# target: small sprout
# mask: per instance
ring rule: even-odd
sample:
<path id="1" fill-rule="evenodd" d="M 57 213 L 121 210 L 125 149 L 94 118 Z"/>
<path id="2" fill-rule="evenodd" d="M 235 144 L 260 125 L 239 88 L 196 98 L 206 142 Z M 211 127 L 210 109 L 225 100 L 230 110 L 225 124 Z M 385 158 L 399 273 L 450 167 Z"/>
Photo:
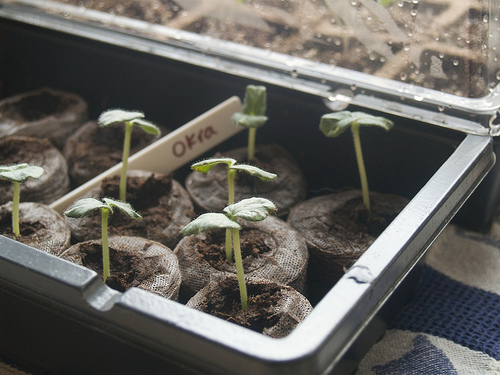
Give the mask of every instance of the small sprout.
<path id="1" fill-rule="evenodd" d="M 119 199 L 122 201 L 126 201 L 126 177 L 129 154 L 130 154 L 131 136 L 133 126 L 137 126 L 147 133 L 149 134 L 158 135 L 160 134 L 160 129 L 152 123 L 144 119 L 144 113 L 136 111 L 128 111 L 117 109 L 113 109 L 102 112 L 98 119 L 98 122 L 101 127 L 109 126 L 113 124 L 120 123 L 125 124 L 125 132 L 122 161 L 122 168 L 120 180 L 120 186 Z"/>
<path id="2" fill-rule="evenodd" d="M 181 230 L 182 234 L 186 236 L 206 232 L 215 229 L 225 229 L 230 231 L 234 240 L 234 254 L 241 300 L 242 309 L 246 310 L 248 306 L 248 302 L 246 286 L 244 276 L 243 264 L 241 252 L 239 233 L 241 226 L 235 221 L 239 218 L 250 221 L 260 221 L 265 219 L 271 213 L 276 210 L 275 206 L 269 199 L 252 197 L 228 206 L 224 208 L 223 213 L 206 213 L 201 215 L 189 223 Z"/>
<path id="3" fill-rule="evenodd" d="M 383 117 L 375 116 L 361 112 L 340 111 L 328 114 L 322 116 L 320 124 L 321 131 L 328 137 L 335 138 L 344 132 L 347 128 L 351 127 L 353 135 L 356 155 L 361 182 L 362 187 L 363 201 L 366 209 L 370 211 L 370 205 L 368 183 L 363 158 L 359 133 L 359 125 L 372 126 L 377 126 L 382 128 L 387 131 L 393 127 L 393 122 Z"/>
<path id="4" fill-rule="evenodd" d="M 109 214 L 113 213 L 113 209 L 117 208 L 122 211 L 130 217 L 134 219 L 142 219 L 141 215 L 136 212 L 129 203 L 114 200 L 110 198 L 103 198 L 102 201 L 94 198 L 84 198 L 75 202 L 73 206 L 64 212 L 67 217 L 74 218 L 81 218 L 87 215 L 96 209 L 100 209 L 102 220 L 102 239 L 103 261 L 103 277 L 104 283 L 110 274 L 109 257 L 108 232 L 108 222 Z"/>
<path id="5" fill-rule="evenodd" d="M 263 170 L 257 167 L 245 164 L 236 164 L 237 160 L 230 158 L 212 158 L 195 163 L 190 167 L 195 171 L 206 173 L 214 166 L 219 164 L 223 164 L 227 165 L 228 195 L 228 204 L 233 204 L 235 195 L 234 186 L 234 180 L 237 171 L 244 172 L 252 176 L 254 176 L 264 181 L 271 181 L 276 179 L 277 175 Z M 226 231 L 226 259 L 231 262 L 231 232 L 228 228 Z"/>
<path id="6" fill-rule="evenodd" d="M 246 92 L 243 105 L 242 112 L 235 113 L 232 117 L 234 124 L 249 129 L 248 142 L 248 161 L 253 160 L 255 153 L 255 146 L 256 130 L 267 122 L 268 118 L 265 114 L 266 108 L 266 87 L 262 86 L 248 85 L 246 88 Z"/>
<path id="7" fill-rule="evenodd" d="M 8 166 L 0 166 L 0 179 L 5 179 L 11 181 L 14 189 L 13 196 L 12 221 L 12 230 L 16 239 L 20 236 L 19 221 L 19 213 L 20 191 L 20 183 L 26 182 L 29 178 L 33 178 L 37 179 L 41 177 L 44 172 L 42 167 L 29 165 L 25 163 L 20 163 L 20 164 Z"/>

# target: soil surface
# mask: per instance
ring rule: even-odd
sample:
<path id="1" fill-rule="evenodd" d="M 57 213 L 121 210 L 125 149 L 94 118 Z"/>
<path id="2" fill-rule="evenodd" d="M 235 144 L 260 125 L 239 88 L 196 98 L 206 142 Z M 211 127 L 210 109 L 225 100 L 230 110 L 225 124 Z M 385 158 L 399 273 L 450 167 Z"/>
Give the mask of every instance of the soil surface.
<path id="1" fill-rule="evenodd" d="M 275 306 L 282 296 L 280 286 L 274 283 L 253 285 L 251 283 L 247 285 L 248 301 L 248 309 L 242 311 L 238 284 L 236 278 L 229 278 L 223 283 L 219 283 L 220 288 L 213 292 L 209 293 L 200 309 L 212 315 L 258 332 L 263 333 L 264 329 L 274 326 L 281 317 L 276 312 Z"/>
<path id="2" fill-rule="evenodd" d="M 347 190 L 337 193 L 318 197 L 307 200 L 293 209 L 289 216 L 288 221 L 306 239 L 310 255 L 308 269 L 309 298 L 314 305 L 356 261 L 395 218 L 408 202 L 407 199 L 399 196 L 374 192 L 370 193 L 371 213 L 367 211 L 363 204 L 360 190 Z"/>
<path id="3" fill-rule="evenodd" d="M 117 164 L 121 162 L 123 156 L 124 126 L 120 124 L 103 127 L 99 127 L 97 121 L 89 121 L 83 125 L 75 134 L 69 137 L 63 149 L 63 153 L 67 160 L 69 171 L 73 186 L 76 187 L 80 185 Z M 130 156 L 155 141 L 157 137 L 149 134 L 137 128 L 133 128 L 132 133 L 130 149 Z"/>
<path id="4" fill-rule="evenodd" d="M 64 218 L 51 208 L 45 205 L 33 202 L 21 202 L 19 209 L 19 222 L 20 236 L 16 239 L 12 231 L 12 203 L 8 203 L 0 206 L 0 234 L 48 253 L 58 256 L 70 246 L 70 230 Z"/>
<path id="5" fill-rule="evenodd" d="M 59 114 L 63 113 L 76 104 L 76 100 L 71 96 L 57 96 L 45 91 L 41 91 L 37 96 L 27 96 L 18 102 L 14 103 L 8 103 L 1 108 L 2 115 L 19 123 L 36 121 L 52 115 L 57 117 Z"/>
<path id="6" fill-rule="evenodd" d="M 127 179 L 127 195 L 126 200 L 143 218 L 139 220 L 133 220 L 127 215 L 118 211 L 110 215 L 108 228 L 110 236 L 114 235 L 143 237 L 163 244 L 173 250 L 182 237 L 180 229 L 190 221 L 195 215 L 192 204 L 187 193 L 177 181 L 172 180 L 172 176 L 141 171 L 129 171 Z M 80 219 L 67 219 L 72 229 L 72 233 L 76 241 L 83 241 L 100 238 L 101 234 L 101 217 L 98 211 Z M 119 194 L 119 175 L 102 180 L 101 188 L 90 192 L 92 196 L 118 198 Z"/>
<path id="7" fill-rule="evenodd" d="M 488 0 L 400 0 L 388 1 L 386 6 L 374 0 L 245 0 L 241 1 L 229 0 L 121 0 L 58 0 L 61 2 L 192 32 L 326 64 L 332 66 L 341 67 L 468 97 L 481 97 L 487 94 L 487 90 L 499 83 L 495 73 L 500 69 L 498 65 L 488 72 L 488 22 Z"/>
<path id="8" fill-rule="evenodd" d="M 219 270 L 223 270 L 227 268 L 227 263 L 225 255 L 225 230 L 214 230 L 207 234 L 207 240 L 202 241 L 198 241 L 197 250 L 203 258 L 209 262 L 213 267 Z M 251 257 L 256 258 L 263 256 L 272 250 L 268 245 L 272 239 L 270 235 L 268 241 L 263 237 L 267 234 L 261 231 L 244 228 L 240 232 L 240 244 L 244 269 L 245 269 L 248 263 L 251 263 Z M 230 267 L 233 268 L 235 264 L 231 263 Z"/>
<path id="9" fill-rule="evenodd" d="M 45 204 L 49 204 L 70 191 L 70 184 L 67 163 L 65 159 L 58 149 L 47 139 L 42 139 L 30 137 L 9 136 L 0 139 L 0 164 L 7 165 L 25 163 L 43 168 L 44 172 L 38 179 L 30 178 L 25 182 L 20 184 L 20 201 L 39 202 Z M 12 201 L 13 195 L 13 183 L 5 179 L 0 179 L 0 205 Z"/>
<path id="10" fill-rule="evenodd" d="M 216 158 L 227 157 L 235 159 L 239 164 L 248 163 L 278 176 L 273 181 L 263 181 L 244 172 L 237 172 L 234 181 L 234 199 L 236 203 L 243 199 L 257 196 L 269 199 L 277 206 L 276 214 L 281 217 L 286 217 L 292 207 L 306 198 L 306 181 L 303 173 L 294 159 L 283 147 L 277 144 L 256 145 L 255 158 L 249 162 L 247 160 L 247 147 L 234 149 L 221 153 L 217 153 L 212 157 Z M 219 212 L 227 205 L 228 190 L 227 175 L 227 167 L 223 165 L 215 165 L 207 173 L 191 172 L 186 179 L 186 188 L 197 205 L 205 210 Z M 209 190 L 212 194 L 205 194 Z"/>
<path id="11" fill-rule="evenodd" d="M 149 256 L 147 257 L 139 251 L 133 253 L 120 251 L 110 246 L 109 250 L 110 262 L 110 274 L 105 283 L 112 288 L 121 292 L 125 291 L 131 287 L 135 287 L 141 284 L 154 273 L 159 256 L 153 257 Z M 101 244 L 91 243 L 85 242 L 80 245 L 80 253 L 82 256 L 82 262 L 83 266 L 93 270 L 99 274 L 102 278 L 103 261 Z"/>
<path id="12" fill-rule="evenodd" d="M 4 236 L 18 241 L 25 244 L 36 248 L 39 243 L 45 236 L 40 233 L 46 233 L 47 229 L 42 223 L 38 222 L 26 222 L 20 223 L 20 236 L 16 238 L 12 231 L 12 216 L 6 216 L 0 219 L 0 234 Z"/>
<path id="13" fill-rule="evenodd" d="M 8 97 L 0 101 L 0 137 L 14 136 L 12 135 L 35 137 L 39 139 L 48 138 L 52 144 L 61 150 L 67 138 L 77 130 L 88 119 L 87 104 L 79 95 L 72 93 L 49 88 L 42 88 L 37 90 L 22 93 Z"/>
<path id="14" fill-rule="evenodd" d="M 240 231 L 240 239 L 245 276 L 250 278 L 271 280 L 276 283 L 289 286 L 303 294 L 305 288 L 307 264 L 309 255 L 306 243 L 300 234 L 284 221 L 274 216 L 269 216 L 264 221 L 255 222 L 240 220 L 239 224 L 243 227 Z M 234 262 L 225 261 L 225 230 L 215 230 L 209 232 L 185 237 L 180 241 L 174 251 L 177 256 L 183 277 L 182 288 L 183 298 L 190 298 L 216 277 L 236 275 L 236 270 Z"/>

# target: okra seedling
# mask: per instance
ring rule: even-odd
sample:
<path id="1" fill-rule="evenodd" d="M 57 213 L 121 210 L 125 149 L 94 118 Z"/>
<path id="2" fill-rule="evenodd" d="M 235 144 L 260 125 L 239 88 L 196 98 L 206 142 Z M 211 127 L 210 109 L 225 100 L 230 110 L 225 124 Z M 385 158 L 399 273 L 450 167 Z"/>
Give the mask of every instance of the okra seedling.
<path id="1" fill-rule="evenodd" d="M 125 133 L 123 149 L 122 163 L 122 167 L 120 181 L 119 199 L 122 201 L 126 201 L 126 188 L 127 184 L 126 179 L 127 168 L 130 151 L 132 128 L 136 125 L 147 133 L 155 135 L 160 135 L 160 129 L 152 123 L 144 119 L 144 113 L 136 111 L 129 111 L 118 109 L 113 109 L 102 112 L 98 119 L 98 122 L 101 127 L 109 126 L 113 124 L 120 123 L 125 125 Z"/>
<path id="2" fill-rule="evenodd" d="M 25 182 L 30 178 L 38 179 L 44 173 L 44 169 L 38 166 L 28 165 L 26 162 L 14 165 L 6 166 L 0 166 L 0 179 L 5 179 L 11 181 L 14 189 L 13 194 L 12 221 L 12 231 L 16 239 L 20 236 L 19 219 L 20 188 L 20 184 Z"/>
<path id="3" fill-rule="evenodd" d="M 235 125 L 249 129 L 248 138 L 248 161 L 252 160 L 255 155 L 255 148 L 256 130 L 267 122 L 268 118 L 265 114 L 266 110 L 266 86 L 247 85 L 243 105 L 242 112 L 237 112 L 231 117 Z"/>
<path id="4" fill-rule="evenodd" d="M 223 213 L 206 213 L 199 216 L 184 227 L 181 231 L 184 236 L 203 233 L 215 229 L 223 229 L 230 230 L 234 241 L 234 252 L 242 309 L 246 310 L 248 306 L 248 302 L 241 251 L 239 233 L 241 226 L 235 219 L 240 218 L 250 221 L 259 221 L 263 220 L 272 212 L 276 210 L 275 206 L 269 199 L 253 197 L 253 198 L 244 199 L 237 203 L 231 204 L 224 208 Z"/>
<path id="5" fill-rule="evenodd" d="M 225 164 L 227 167 L 228 193 L 228 203 L 229 205 L 234 203 L 234 197 L 235 193 L 234 186 L 234 181 L 237 171 L 246 173 L 252 176 L 254 176 L 264 181 L 269 181 L 277 179 L 277 175 L 263 170 L 257 167 L 245 164 L 237 164 L 237 160 L 230 158 L 214 158 L 208 159 L 193 164 L 191 168 L 195 171 L 206 173 L 214 166 L 220 164 Z M 230 262 L 232 258 L 231 253 L 231 232 L 228 228 L 226 232 L 226 259 Z"/>
<path id="6" fill-rule="evenodd" d="M 100 209 L 102 221 L 102 240 L 103 262 L 103 277 L 104 283 L 110 274 L 109 257 L 108 232 L 108 222 L 109 214 L 113 213 L 113 209 L 117 208 L 133 219 L 142 219 L 141 215 L 134 210 L 129 203 L 114 200 L 110 198 L 103 198 L 102 201 L 94 198 L 84 198 L 75 202 L 73 206 L 64 212 L 67 217 L 74 218 L 81 218 L 87 215 L 96 209 Z"/>
<path id="7" fill-rule="evenodd" d="M 382 128 L 387 131 L 393 127 L 394 123 L 390 120 L 379 116 L 375 116 L 362 112 L 340 111 L 323 115 L 320 122 L 320 129 L 326 136 L 334 138 L 340 135 L 349 127 L 351 128 L 354 140 L 355 150 L 362 188 L 363 202 L 367 210 L 370 211 L 370 203 L 368 183 L 363 157 L 359 132 L 360 125 L 367 126 L 377 126 Z"/>

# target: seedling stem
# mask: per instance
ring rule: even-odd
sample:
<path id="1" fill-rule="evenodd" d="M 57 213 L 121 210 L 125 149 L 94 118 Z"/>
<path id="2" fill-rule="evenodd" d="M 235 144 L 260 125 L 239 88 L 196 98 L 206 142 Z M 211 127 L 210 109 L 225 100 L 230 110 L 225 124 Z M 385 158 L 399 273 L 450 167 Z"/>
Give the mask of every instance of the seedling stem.
<path id="1" fill-rule="evenodd" d="M 20 237 L 19 216 L 20 193 L 20 183 L 15 181 L 13 181 L 13 199 L 12 220 L 13 233 L 15 237 L 16 238 Z"/>
<path id="2" fill-rule="evenodd" d="M 127 182 L 126 177 L 128 165 L 128 160 L 130 153 L 131 136 L 133 125 L 134 124 L 130 122 L 126 122 L 125 126 L 124 147 L 123 145 L 122 167 L 120 179 L 120 186 L 119 199 L 122 201 L 126 201 L 126 194 Z"/>
<path id="3" fill-rule="evenodd" d="M 241 301 L 242 309 L 245 310 L 248 308 L 248 301 L 246 285 L 244 277 L 244 272 L 241 251 L 239 233 L 239 229 L 230 229 L 234 243 L 234 251 L 235 263 L 237 271 L 237 275 Z"/>
<path id="4" fill-rule="evenodd" d="M 102 224 L 102 240 L 103 262 L 103 277 L 104 283 L 110 274 L 109 250 L 108 235 L 108 224 L 109 212 L 110 210 L 103 207 L 101 208 Z"/>
<path id="5" fill-rule="evenodd" d="M 359 131 L 359 125 L 354 122 L 351 127 L 353 135 L 356 156 L 360 178 L 362 190 L 363 200 L 364 206 L 369 212 L 371 209 L 369 194 L 369 190 L 368 183 L 364 161 L 363 156 L 360 138 Z"/>

